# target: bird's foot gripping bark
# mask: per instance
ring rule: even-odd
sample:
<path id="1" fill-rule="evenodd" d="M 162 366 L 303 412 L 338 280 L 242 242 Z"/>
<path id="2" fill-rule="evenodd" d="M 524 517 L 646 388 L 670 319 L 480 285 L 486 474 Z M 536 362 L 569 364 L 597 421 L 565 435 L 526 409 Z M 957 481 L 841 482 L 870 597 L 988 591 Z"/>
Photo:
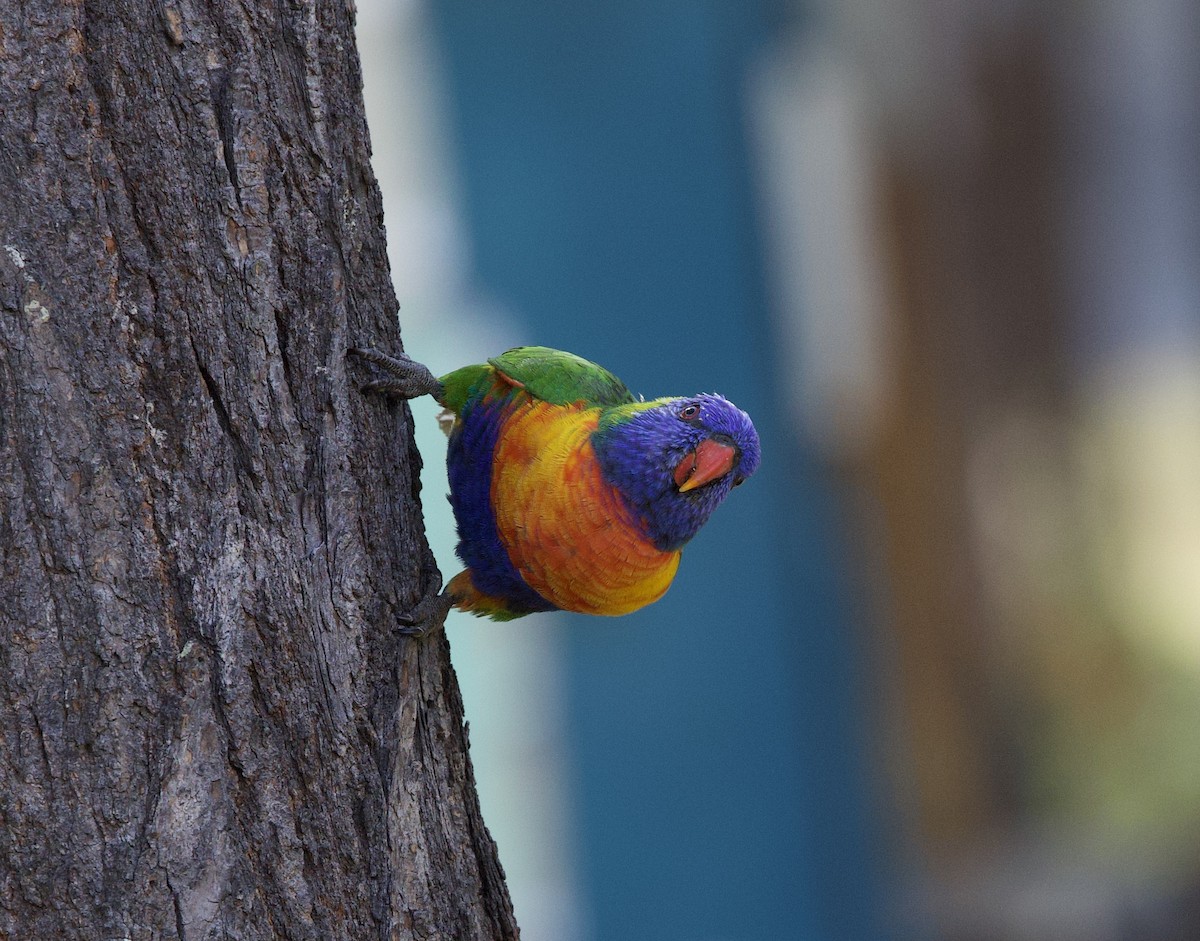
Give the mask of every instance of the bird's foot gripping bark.
<path id="1" fill-rule="evenodd" d="M 371 348 L 348 348 L 347 353 L 374 365 L 385 374 L 384 378 L 365 383 L 360 389 L 365 393 L 378 393 L 395 396 L 404 399 L 412 399 L 428 394 L 441 401 L 442 385 L 427 367 L 403 354 L 394 357 Z"/>
<path id="2" fill-rule="evenodd" d="M 398 615 L 396 632 L 406 636 L 422 638 L 434 635 L 444 627 L 445 620 L 455 600 L 448 591 L 429 591 L 409 613 Z"/>
<path id="3" fill-rule="evenodd" d="M 431 550 L 426 543 L 422 567 L 422 580 L 425 587 L 423 596 L 409 612 L 396 615 L 396 632 L 406 636 L 424 638 L 435 634 L 442 629 L 449 611 L 456 601 L 454 586 L 449 584 L 443 591 L 441 575 Z"/>

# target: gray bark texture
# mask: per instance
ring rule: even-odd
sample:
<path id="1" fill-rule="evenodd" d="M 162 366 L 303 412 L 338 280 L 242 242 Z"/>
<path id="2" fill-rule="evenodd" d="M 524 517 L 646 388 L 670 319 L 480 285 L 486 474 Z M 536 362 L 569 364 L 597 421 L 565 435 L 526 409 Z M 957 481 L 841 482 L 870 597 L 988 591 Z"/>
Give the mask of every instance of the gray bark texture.
<path id="1" fill-rule="evenodd" d="M 344 349 L 359 342 L 400 349 L 377 187 L 371 171 L 351 5 L 337 0 L 28 0 L 0 4 L 0 939 L 498 939 L 518 936 L 494 846 L 479 816 L 459 696 L 444 635 L 412 641 L 393 630 L 433 579 L 423 532 L 416 451 L 407 407 L 361 396 Z"/>

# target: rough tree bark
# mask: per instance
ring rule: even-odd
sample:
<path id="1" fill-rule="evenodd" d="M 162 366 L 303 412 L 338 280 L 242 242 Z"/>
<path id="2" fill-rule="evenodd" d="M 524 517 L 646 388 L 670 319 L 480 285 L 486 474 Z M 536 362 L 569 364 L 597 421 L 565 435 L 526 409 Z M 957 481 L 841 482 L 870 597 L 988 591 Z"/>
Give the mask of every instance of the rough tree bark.
<path id="1" fill-rule="evenodd" d="M 476 801 L 457 688 L 444 636 L 424 643 L 396 636 L 392 627 L 421 595 L 428 572 L 409 410 L 360 396 L 343 350 L 357 341 L 400 349 L 377 187 L 370 170 L 351 3 L 334 0 L 28 0 L 0 5 L 0 814 L 0 938 L 442 938 L 516 938 L 507 889 Z"/>

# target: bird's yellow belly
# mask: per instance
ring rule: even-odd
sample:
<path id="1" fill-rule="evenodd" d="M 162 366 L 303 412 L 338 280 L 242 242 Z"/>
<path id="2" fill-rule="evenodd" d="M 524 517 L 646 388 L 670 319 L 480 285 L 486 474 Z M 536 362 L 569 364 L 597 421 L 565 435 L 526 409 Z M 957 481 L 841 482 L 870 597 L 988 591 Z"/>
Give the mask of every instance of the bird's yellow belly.
<path id="1" fill-rule="evenodd" d="M 508 418 L 496 446 L 491 493 L 499 535 L 519 573 L 533 589 L 560 608 L 591 614 L 622 615 L 658 600 L 668 588 L 679 565 L 680 551 L 660 551 L 644 535 L 617 493 L 604 480 L 589 438 L 598 424 L 599 410 L 571 409 L 540 402 L 522 404 Z"/>

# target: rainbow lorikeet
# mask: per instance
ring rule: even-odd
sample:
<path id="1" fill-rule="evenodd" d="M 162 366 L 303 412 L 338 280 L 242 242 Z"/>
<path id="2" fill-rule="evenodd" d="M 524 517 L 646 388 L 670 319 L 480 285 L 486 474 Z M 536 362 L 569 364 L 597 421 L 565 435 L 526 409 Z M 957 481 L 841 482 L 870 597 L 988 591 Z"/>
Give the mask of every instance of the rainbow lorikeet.
<path id="1" fill-rule="evenodd" d="M 717 394 L 640 401 L 610 372 L 573 354 L 542 347 L 522 347 L 438 378 L 414 360 L 361 349 L 350 351 L 380 367 L 388 376 L 363 388 L 408 398 L 430 393 L 445 408 L 449 426 L 448 475 L 459 540 L 457 554 L 466 565 L 439 596 L 442 616 L 449 606 L 499 620 L 558 609 L 605 615 L 623 615 L 658 600 L 669 587 L 679 564 L 681 550 L 731 491 L 754 472 L 760 461 L 760 441 L 748 415 Z"/>

